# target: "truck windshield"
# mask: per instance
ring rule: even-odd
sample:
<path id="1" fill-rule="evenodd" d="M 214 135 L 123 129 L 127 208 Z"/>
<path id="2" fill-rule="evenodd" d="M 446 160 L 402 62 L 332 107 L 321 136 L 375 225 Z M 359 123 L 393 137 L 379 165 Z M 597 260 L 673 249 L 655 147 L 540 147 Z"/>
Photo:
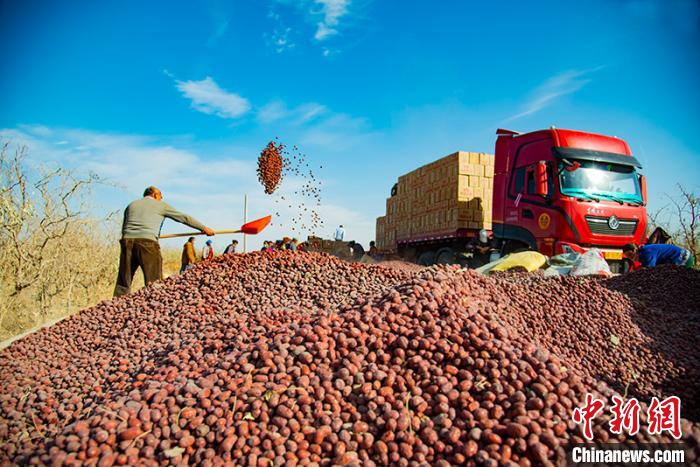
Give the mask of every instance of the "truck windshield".
<path id="1" fill-rule="evenodd" d="M 577 197 L 582 196 L 588 198 L 599 198 L 622 202 L 643 204 L 638 176 L 634 167 L 610 163 L 579 160 L 580 167 L 576 170 L 572 171 L 565 170 L 564 165 L 560 162 L 560 188 L 563 195 Z"/>

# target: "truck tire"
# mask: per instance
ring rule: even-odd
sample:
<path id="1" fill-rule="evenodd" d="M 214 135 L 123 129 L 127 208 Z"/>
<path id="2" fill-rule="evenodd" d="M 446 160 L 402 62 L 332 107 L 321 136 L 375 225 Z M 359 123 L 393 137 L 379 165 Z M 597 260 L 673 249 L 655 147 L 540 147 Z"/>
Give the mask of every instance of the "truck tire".
<path id="1" fill-rule="evenodd" d="M 434 264 L 435 264 L 435 252 L 431 250 L 426 250 L 419 254 L 417 261 L 417 264 L 424 266 L 430 266 Z"/>
<path id="2" fill-rule="evenodd" d="M 444 247 L 439 250 L 435 256 L 435 264 L 454 264 L 457 262 L 456 253 L 453 249 L 448 247 Z"/>

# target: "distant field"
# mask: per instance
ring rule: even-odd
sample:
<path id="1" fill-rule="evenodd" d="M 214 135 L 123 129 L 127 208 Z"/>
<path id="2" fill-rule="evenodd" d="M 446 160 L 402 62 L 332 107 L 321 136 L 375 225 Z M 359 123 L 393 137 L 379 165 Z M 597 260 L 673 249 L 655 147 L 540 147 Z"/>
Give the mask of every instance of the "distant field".
<path id="1" fill-rule="evenodd" d="M 20 301 L 15 301 L 12 308 L 4 309 L 2 319 L 0 323 L 0 342 L 39 327 L 47 323 L 52 323 L 72 314 L 112 297 L 118 264 L 118 251 L 115 247 L 109 252 L 103 252 L 92 255 L 93 261 L 102 259 L 109 264 L 103 264 L 101 269 L 106 272 L 103 277 L 95 277 L 91 287 L 84 288 L 70 297 L 66 294 L 57 300 L 55 305 L 45 312 L 39 313 L 39 296 L 38 291 L 28 290 Z M 181 252 L 173 247 L 162 251 L 163 257 L 163 272 L 165 277 L 179 273 Z M 136 291 L 144 286 L 143 276 L 140 270 L 136 274 L 133 285 L 133 290 Z M 54 274 L 60 274 L 62 270 L 58 269 Z"/>

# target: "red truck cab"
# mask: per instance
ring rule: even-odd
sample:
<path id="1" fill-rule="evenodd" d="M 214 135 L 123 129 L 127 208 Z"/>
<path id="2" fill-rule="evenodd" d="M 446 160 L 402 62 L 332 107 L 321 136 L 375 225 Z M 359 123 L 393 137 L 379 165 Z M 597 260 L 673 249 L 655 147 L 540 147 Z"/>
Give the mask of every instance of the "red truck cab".
<path id="1" fill-rule="evenodd" d="M 628 144 L 619 138 L 572 130 L 552 128 L 524 134 L 498 129 L 495 155 L 493 206 L 493 236 L 502 242 L 504 252 L 515 251 L 522 248 L 534 249 L 549 256 L 572 250 L 580 253 L 594 247 L 602 250 L 607 259 L 614 265 L 621 259 L 621 247 L 628 242 L 642 243 L 646 233 L 646 184 L 644 176 L 640 174 L 641 164 L 632 156 Z"/>

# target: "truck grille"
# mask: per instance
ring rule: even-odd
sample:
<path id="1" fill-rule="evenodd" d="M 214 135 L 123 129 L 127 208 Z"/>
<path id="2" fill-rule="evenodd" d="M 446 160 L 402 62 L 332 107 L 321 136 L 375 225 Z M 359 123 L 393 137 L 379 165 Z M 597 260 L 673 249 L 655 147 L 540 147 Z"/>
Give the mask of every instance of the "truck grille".
<path id="1" fill-rule="evenodd" d="M 587 216 L 585 217 L 588 226 L 592 234 L 600 235 L 621 236 L 632 236 L 636 229 L 638 221 L 633 219 L 619 219 L 619 226 L 616 230 L 609 227 L 609 218 L 603 217 Z"/>

